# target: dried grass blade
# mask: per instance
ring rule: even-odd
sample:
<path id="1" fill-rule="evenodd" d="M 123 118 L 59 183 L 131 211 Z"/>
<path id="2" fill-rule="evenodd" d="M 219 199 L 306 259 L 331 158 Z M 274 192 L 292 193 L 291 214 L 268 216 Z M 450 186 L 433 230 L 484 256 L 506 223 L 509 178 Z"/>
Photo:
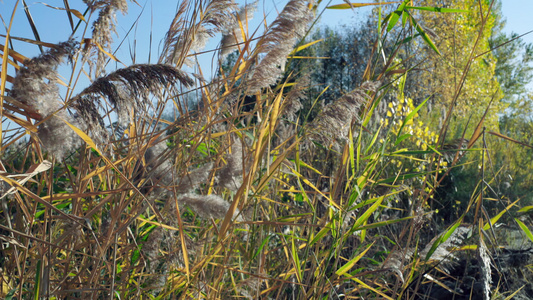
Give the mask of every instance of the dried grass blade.
<path id="1" fill-rule="evenodd" d="M 65 213 L 61 210 L 52 205 L 50 202 L 46 201 L 29 190 L 18 182 L 2 175 L 0 175 L 0 179 L 1 179 L 16 187 L 18 191 L 28 196 L 33 199 L 37 202 L 42 204 L 46 207 L 56 212 L 62 216 L 66 218 L 75 222 L 79 223 L 77 219 L 73 216 Z"/>
<path id="2" fill-rule="evenodd" d="M 269 169 L 269 173 L 262 177 L 257 187 L 257 193 L 259 193 L 264 188 L 268 185 L 267 184 L 273 176 L 277 171 L 282 162 L 285 161 L 286 158 L 292 149 L 297 145 L 299 141 L 297 140 L 290 146 L 281 154 L 277 157 L 275 161 L 270 165 Z"/>
<path id="3" fill-rule="evenodd" d="M 296 58 L 293 55 L 300 51 L 305 49 L 315 44 L 323 41 L 325 39 L 319 39 L 305 44 L 297 47 L 293 51 L 289 53 L 289 56 L 292 58 Z M 313 58 L 315 58 L 314 56 Z"/>
<path id="4" fill-rule="evenodd" d="M 512 142 L 526 147 L 533 148 L 533 146 L 516 140 L 500 133 L 492 132 L 494 131 L 489 131 L 488 133 L 501 138 L 508 140 Z"/>
<path id="5" fill-rule="evenodd" d="M 25 1 L 26 0 L 22 0 L 22 1 L 24 8 L 25 13 L 30 26 L 32 30 L 34 36 L 37 41 L 41 41 L 41 39 L 36 26 L 34 22 L 33 18 Z M 44 51 L 41 45 L 39 45 L 39 48 L 42 54 Z"/>
<path id="6" fill-rule="evenodd" d="M 85 22 L 87 22 L 84 17 L 82 13 L 75 9 L 70 9 L 68 4 L 68 0 L 64 0 L 64 1 L 66 8 L 52 6 L 45 3 L 40 3 L 50 8 L 58 10 L 64 10 L 66 11 L 69 18 L 70 23 L 72 28 L 74 27 L 73 24 L 73 22 L 71 14 L 74 14 L 76 17 Z"/>
<path id="7" fill-rule="evenodd" d="M 287 166 L 297 177 L 307 185 L 317 192 L 323 197 L 328 200 L 329 204 L 340 210 L 342 209 L 339 205 L 332 200 L 332 199 L 319 189 L 311 182 L 306 178 L 294 169 L 289 166 Z"/>
<path id="8" fill-rule="evenodd" d="M 71 24 L 71 29 L 73 30 L 74 28 L 73 19 L 71 14 L 69 10 L 70 10 L 70 6 L 68 2 L 68 0 L 64 0 L 63 2 L 67 13 L 67 16 L 69 20 L 70 26 Z"/>
<path id="9" fill-rule="evenodd" d="M 153 206 L 148 200 L 137 188 L 120 170 L 114 163 L 109 160 L 106 155 L 100 151 L 92 139 L 80 129 L 58 116 L 57 117 L 62 119 L 70 128 L 76 132 L 80 138 L 86 142 L 89 146 L 97 151 L 100 155 L 106 164 L 110 165 L 110 167 L 114 168 L 120 176 L 135 192 L 142 196 L 143 200 L 147 203 L 154 213 L 158 216 L 161 221 L 163 218 L 159 212 Z M 124 226 L 117 232 L 120 233 L 128 227 Z"/>
<path id="10" fill-rule="evenodd" d="M 27 130 L 33 133 L 37 133 L 38 130 L 37 127 L 30 122 L 27 121 L 19 118 L 7 112 L 2 113 L 5 117 L 18 124 Z"/>
<path id="11" fill-rule="evenodd" d="M 161 227 L 168 230 L 179 231 L 180 231 L 180 229 L 175 227 L 160 223 L 160 222 L 151 221 L 139 216 L 138 218 L 137 216 L 137 220 L 139 220 L 145 223 L 151 224 L 157 226 L 157 227 Z"/>
<path id="12" fill-rule="evenodd" d="M 349 279 L 353 280 L 363 287 L 372 291 L 378 294 L 385 299 L 390 300 L 395 300 L 384 293 L 370 286 L 359 279 L 355 277 L 352 277 Z"/>
<path id="13" fill-rule="evenodd" d="M 101 52 L 105 54 L 113 60 L 120 63 L 124 65 L 124 67 L 128 67 L 117 58 L 112 54 L 106 51 L 100 44 L 93 40 L 92 43 L 96 45 Z"/>
<path id="14" fill-rule="evenodd" d="M 57 48 L 57 44 L 50 43 L 39 41 L 34 40 L 26 38 L 17 37 L 9 35 L 9 39 L 12 39 L 21 41 L 36 45 L 51 48 Z M 6 35 L 0 34 L 0 37 L 6 37 Z M 14 50 L 10 50 L 10 52 L 12 51 Z"/>
<path id="15" fill-rule="evenodd" d="M 514 297 L 527 285 L 524 285 L 517 290 L 505 298 L 504 300 L 509 300 L 514 299 Z"/>
<path id="16" fill-rule="evenodd" d="M 16 61 L 21 62 L 19 63 L 24 63 L 28 58 L 21 54 L 11 49 L 9 51 L 9 56 L 10 56 Z M 3 48 L 4 48 L 4 45 L 0 44 L 0 47 Z M 13 38 L 12 36 L 11 38 Z M 3 51 L 2 49 L 1 51 Z"/>
<path id="17" fill-rule="evenodd" d="M 105 166 L 99 167 L 95 169 L 95 170 L 88 174 L 83 178 L 80 180 L 85 181 L 106 171 L 112 168 L 110 166 L 106 164 Z M 116 165 L 123 163 L 125 160 L 128 163 L 134 160 L 136 158 L 129 156 L 131 157 L 126 157 L 118 160 L 118 161 L 115 162 Z"/>
<path id="18" fill-rule="evenodd" d="M 7 79 L 7 73 L 9 50 L 8 46 L 10 38 L 10 33 L 14 18 L 17 7 L 19 3 L 19 0 L 17 1 L 14 6 L 11 17 L 9 25 L 6 31 L 6 40 L 3 47 L 2 63 L 2 67 L 0 75 L 0 117 L 1 119 L 4 111 L 3 105 Z M 0 145 L 4 144 L 3 143 L 3 135 L 0 135 Z M 0 124 L 0 131 L 2 131 L 2 124 Z"/>
<path id="19" fill-rule="evenodd" d="M 17 185 L 21 186 L 31 179 L 31 178 L 40 173 L 49 170 L 52 165 L 50 161 L 44 160 L 44 161 L 38 164 L 31 165 L 26 174 L 8 175 L 5 177 L 9 178 L 21 176 L 25 177 L 20 180 L 16 181 Z M 17 189 L 14 185 L 13 187 L 3 194 L 0 198 L 1 199 L 11 194 Z M 7 183 L 10 183 L 12 186 L 15 181 L 11 181 Z"/>
<path id="20" fill-rule="evenodd" d="M 390 4 L 401 3 L 401 1 L 394 1 L 390 2 L 370 3 L 347 3 L 329 6 L 325 8 L 329 9 L 347 9 L 363 7 L 368 6 L 385 5 Z"/>
<path id="21" fill-rule="evenodd" d="M 483 126 L 484 120 L 488 112 L 491 105 L 494 100 L 494 96 L 496 95 L 493 95 L 493 97 L 487 106 L 487 107 L 484 113 L 475 130 L 467 146 L 468 149 L 470 149 L 473 145 L 479 138 L 481 135 L 483 131 Z"/>

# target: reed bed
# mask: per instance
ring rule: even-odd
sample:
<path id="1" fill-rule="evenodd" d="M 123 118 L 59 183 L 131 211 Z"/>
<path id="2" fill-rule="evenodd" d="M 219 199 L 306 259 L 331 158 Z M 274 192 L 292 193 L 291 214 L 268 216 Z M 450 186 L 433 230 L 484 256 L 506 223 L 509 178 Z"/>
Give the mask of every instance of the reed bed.
<path id="1" fill-rule="evenodd" d="M 381 62 L 378 46 L 391 40 L 386 27 L 400 26 L 394 12 L 380 25 L 383 31 L 376 38 L 376 54 L 369 58 L 364 84 L 338 99 L 329 99 L 313 119 L 302 109 L 304 100 L 316 104 L 323 99 L 307 99 L 305 74 L 296 74 L 286 67 L 315 42 L 304 42 L 323 4 L 305 0 L 289 0 L 274 21 L 259 28 L 247 28 L 258 3 L 241 7 L 231 0 L 204 0 L 182 1 L 168 30 L 157 64 L 136 64 L 111 70 L 116 44 L 115 13 L 127 13 L 128 0 L 85 1 L 85 14 L 69 8 L 65 0 L 66 15 L 80 24 L 63 43 L 52 44 L 30 39 L 44 48 L 42 54 L 29 59 L 9 46 L 9 30 L 3 47 L 1 87 L 3 127 L 2 138 L 2 200 L 0 223 L 0 294 L 7 299 L 186 299 L 193 298 L 222 299 L 423 299 L 437 289 L 466 296 L 462 282 L 450 287 L 449 272 L 464 257 L 479 257 L 480 265 L 475 287 L 482 297 L 496 296 L 490 262 L 495 249 L 482 232 L 490 232 L 495 219 L 484 214 L 483 198 L 490 184 L 484 177 L 460 218 L 447 227 L 433 228 L 431 200 L 437 184 L 463 157 L 483 135 L 482 129 L 444 150 L 443 139 L 429 141 L 425 150 L 408 151 L 407 129 L 423 105 L 412 106 L 397 121 L 400 127 L 386 127 L 382 121 L 384 104 L 391 97 L 404 99 L 401 92 L 406 70 L 392 64 L 402 45 Z M 208 39 L 222 38 L 218 48 L 213 50 L 221 71 L 208 80 L 192 70 Z M 417 173 L 395 168 L 394 158 L 411 164 Z M 234 62 L 222 71 L 223 61 L 235 50 Z M 77 86 L 79 77 L 89 77 L 89 86 Z M 462 223 L 466 214 L 475 214 L 470 226 Z M 17 72 L 9 76 L 7 65 L 16 65 Z M 169 106 L 175 111 L 173 119 L 168 117 Z M 394 10 L 405 9 L 405 2 Z"/>

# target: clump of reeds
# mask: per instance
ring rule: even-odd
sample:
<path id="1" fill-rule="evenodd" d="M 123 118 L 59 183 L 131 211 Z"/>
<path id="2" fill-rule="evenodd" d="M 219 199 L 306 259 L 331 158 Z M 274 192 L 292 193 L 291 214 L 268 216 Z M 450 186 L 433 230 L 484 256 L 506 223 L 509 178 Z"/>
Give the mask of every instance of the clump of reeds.
<path id="1" fill-rule="evenodd" d="M 305 36 L 314 17 L 314 1 L 290 0 L 271 25 L 251 42 L 246 26 L 257 3 L 240 8 L 231 0 L 182 1 L 167 32 L 158 64 L 136 64 L 104 74 L 115 31 L 114 13 L 127 11 L 127 1 L 86 1 L 90 13 L 99 13 L 92 25 L 92 40 L 62 42 L 40 56 L 25 62 L 13 81 L 10 96 L 37 113 L 37 136 L 44 147 L 40 148 L 33 138 L 22 153 L 21 165 L 43 161 L 46 151 L 62 163 L 40 172 L 10 163 L 5 169 L 26 171 L 35 178 L 18 184 L 0 169 L 4 195 L 13 186 L 17 191 L 1 203 L 0 293 L 23 298 L 32 297 L 103 298 L 119 296 L 123 299 L 158 298 L 311 298 L 372 297 L 399 298 L 415 291 L 416 277 L 436 279 L 424 275 L 430 266 L 446 271 L 453 267 L 454 252 L 450 248 L 460 246 L 470 229 L 457 227 L 422 245 L 421 231 L 431 217 L 429 205 L 421 199 L 432 192 L 427 186 L 405 185 L 410 176 L 424 175 L 390 171 L 390 157 L 406 155 L 387 148 L 385 144 L 397 137 L 365 127 L 361 117 L 373 118 L 371 109 L 384 92 L 390 70 L 365 76 L 370 80 L 338 99 L 327 99 L 329 103 L 310 123 L 298 114 L 307 98 L 308 81 L 285 69 L 296 44 Z M 195 56 L 209 38 L 222 33 L 218 56 L 221 62 L 230 51 L 241 50 L 235 68 L 210 82 L 188 73 L 186 67 L 195 66 Z M 91 84 L 62 102 L 57 85 L 57 68 L 67 57 L 86 63 L 96 56 Z M 484 290 L 487 295 L 490 282 L 489 248 L 480 243 Z M 164 108 L 170 101 L 180 111 L 174 120 L 163 120 Z M 247 95 L 258 102 L 246 113 L 239 106 Z M 191 93 L 199 95 L 194 110 L 182 109 Z M 391 269 L 397 280 L 382 280 Z M 387 218 L 387 212 L 394 210 L 394 218 Z M 368 70 L 375 70 L 370 57 Z M 253 114 L 256 119 L 240 122 Z M 117 123 L 121 133 L 112 132 Z M 419 259 L 428 255 L 430 262 Z"/>
<path id="2" fill-rule="evenodd" d="M 145 64 L 143 65 L 133 65 L 124 69 L 120 69 L 106 76 L 98 78 L 89 86 L 71 100 L 71 107 L 76 110 L 78 118 L 82 119 L 87 126 L 87 130 L 92 131 L 96 131 L 101 135 L 105 135 L 105 126 L 104 121 L 101 115 L 101 111 L 106 108 L 108 102 L 116 112 L 118 116 L 118 120 L 119 124 L 126 125 L 134 120 L 133 113 L 138 118 L 144 116 L 150 107 L 149 95 L 153 95 L 159 100 L 162 96 L 164 91 L 180 84 L 182 88 L 190 87 L 193 83 L 192 79 L 185 73 L 171 66 L 162 64 L 155 64 L 153 65 Z"/>

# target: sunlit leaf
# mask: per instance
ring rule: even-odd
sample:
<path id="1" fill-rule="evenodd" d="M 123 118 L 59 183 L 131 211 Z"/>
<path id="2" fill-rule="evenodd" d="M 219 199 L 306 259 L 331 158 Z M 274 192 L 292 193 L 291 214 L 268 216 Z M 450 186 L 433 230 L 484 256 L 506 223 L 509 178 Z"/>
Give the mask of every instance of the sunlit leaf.
<path id="1" fill-rule="evenodd" d="M 440 52 L 434 43 L 424 30 L 416 21 L 414 18 L 414 17 L 409 14 L 410 18 L 411 21 L 413 25 L 418 32 L 426 43 L 437 53 L 440 55 L 442 54 Z M 407 14 L 408 14 L 408 12 L 404 12 Z"/>
<path id="2" fill-rule="evenodd" d="M 373 246 L 374 242 L 368 246 L 365 250 L 349 261 L 344 265 L 338 269 L 335 273 L 337 274 L 335 275 L 341 276 L 343 275 L 351 269 L 370 249 Z"/>
<path id="3" fill-rule="evenodd" d="M 517 218 L 515 218 L 515 220 L 522 230 L 530 240 L 531 241 L 533 242 L 533 235 L 527 225 L 525 224 Z"/>
<path id="4" fill-rule="evenodd" d="M 443 235 L 434 242 L 427 254 L 425 260 L 429 260 L 435 251 L 440 245 L 448 240 L 448 239 L 455 231 L 461 224 L 463 219 L 462 217 L 454 223 Z"/>
<path id="5" fill-rule="evenodd" d="M 387 28 L 387 30 L 388 32 L 392 30 L 397 23 L 404 12 L 406 6 L 409 1 L 410 3 L 410 0 L 404 0 L 404 2 L 391 14 Z"/>
<path id="6" fill-rule="evenodd" d="M 57 10 L 64 10 L 69 12 L 73 14 L 78 18 L 83 21 L 86 22 L 86 21 L 82 13 L 75 9 L 68 9 L 60 7 L 55 7 L 42 2 L 40 3 L 50 8 Z"/>
<path id="7" fill-rule="evenodd" d="M 400 1 L 395 1 L 391 2 L 371 3 L 351 3 L 351 5 L 347 3 L 339 4 L 326 7 L 328 9 L 347 9 L 363 7 L 367 6 L 371 6 L 384 5 L 389 4 L 400 3 Z"/>
<path id="8" fill-rule="evenodd" d="M 510 204 L 504 209 L 502 211 L 492 218 L 491 217 L 491 222 L 486 224 L 483 228 L 483 230 L 487 230 L 490 228 L 491 224 L 494 226 L 498 220 L 502 217 L 504 213 L 509 211 L 520 199 L 519 199 L 514 202 Z"/>
<path id="9" fill-rule="evenodd" d="M 458 9 L 454 9 L 435 7 L 422 7 L 406 6 L 405 9 L 414 9 L 419 10 L 436 12 L 443 13 L 466 13 L 469 11 L 467 10 Z"/>
<path id="10" fill-rule="evenodd" d="M 324 40 L 325 39 L 319 39 L 300 46 L 294 49 L 289 55 L 290 56 L 297 53 L 298 52 L 311 46 Z"/>

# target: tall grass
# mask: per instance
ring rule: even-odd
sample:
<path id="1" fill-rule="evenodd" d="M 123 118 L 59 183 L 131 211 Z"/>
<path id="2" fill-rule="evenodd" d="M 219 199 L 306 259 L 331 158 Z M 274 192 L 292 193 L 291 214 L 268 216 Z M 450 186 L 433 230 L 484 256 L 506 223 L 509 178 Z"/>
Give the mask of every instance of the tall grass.
<path id="1" fill-rule="evenodd" d="M 110 71 L 106 63 L 113 59 L 114 13 L 127 11 L 127 1 L 85 1 L 87 9 L 82 27 L 88 38 L 73 39 L 54 45 L 33 41 L 46 49 L 40 56 L 29 59 L 9 48 L 9 33 L 3 48 L 2 73 L 2 117 L 19 130 L 3 130 L 2 201 L 0 265 L 0 294 L 7 298 L 100 299 L 248 298 L 259 299 L 422 298 L 432 294 L 433 285 L 451 294 L 467 294 L 462 283 L 450 287 L 448 277 L 458 252 L 476 252 L 482 262 L 478 281 L 484 285 L 480 295 L 488 298 L 491 281 L 490 257 L 494 249 L 483 236 L 498 219 L 489 220 L 481 203 L 490 181 L 484 177 L 462 216 L 448 227 L 429 229 L 434 211 L 428 203 L 438 181 L 465 155 L 463 142 L 445 149 L 433 140 L 425 150 L 411 149 L 406 132 L 421 107 L 412 107 L 396 121 L 401 125 L 395 129 L 381 123 L 383 103 L 392 95 L 404 101 L 400 87 L 406 76 L 392 77 L 391 66 L 397 51 L 381 63 L 369 58 L 365 84 L 324 106 L 316 117 L 308 121 L 301 102 L 306 100 L 306 79 L 286 69 L 287 59 L 295 59 L 299 50 L 313 45 L 299 43 L 308 32 L 319 9 L 314 2 L 290 0 L 263 32 L 247 26 L 255 5 L 240 8 L 233 1 L 203 0 L 181 2 L 164 40 L 158 64 L 137 64 Z M 232 68 L 208 81 L 189 70 L 208 38 L 223 36 L 218 52 L 221 64 L 231 48 L 239 52 Z M 390 15 L 376 39 L 376 50 L 389 40 L 386 29 L 396 14 Z M 168 106 L 174 107 L 177 117 L 169 122 L 164 116 Z M 470 227 L 461 223 L 468 211 L 476 211 Z M 90 76 L 91 84 L 86 87 L 77 87 L 78 77 Z M 59 74 L 58 67 L 66 63 L 72 66 L 73 74 Z M 481 126 L 469 140 L 469 149 L 482 134 Z M 396 167 L 394 159 L 413 165 L 411 170 Z M 17 73 L 10 76 L 6 73 L 8 63 L 17 67 Z M 61 98 L 59 84 L 68 85 L 67 97 Z M 241 107 L 249 98 L 254 99 L 253 109 Z M 69 16 L 82 16 L 77 11 L 69 10 Z M 193 104 L 189 103 L 191 93 L 197 95 Z M 449 154 L 445 163 L 441 152 Z"/>

